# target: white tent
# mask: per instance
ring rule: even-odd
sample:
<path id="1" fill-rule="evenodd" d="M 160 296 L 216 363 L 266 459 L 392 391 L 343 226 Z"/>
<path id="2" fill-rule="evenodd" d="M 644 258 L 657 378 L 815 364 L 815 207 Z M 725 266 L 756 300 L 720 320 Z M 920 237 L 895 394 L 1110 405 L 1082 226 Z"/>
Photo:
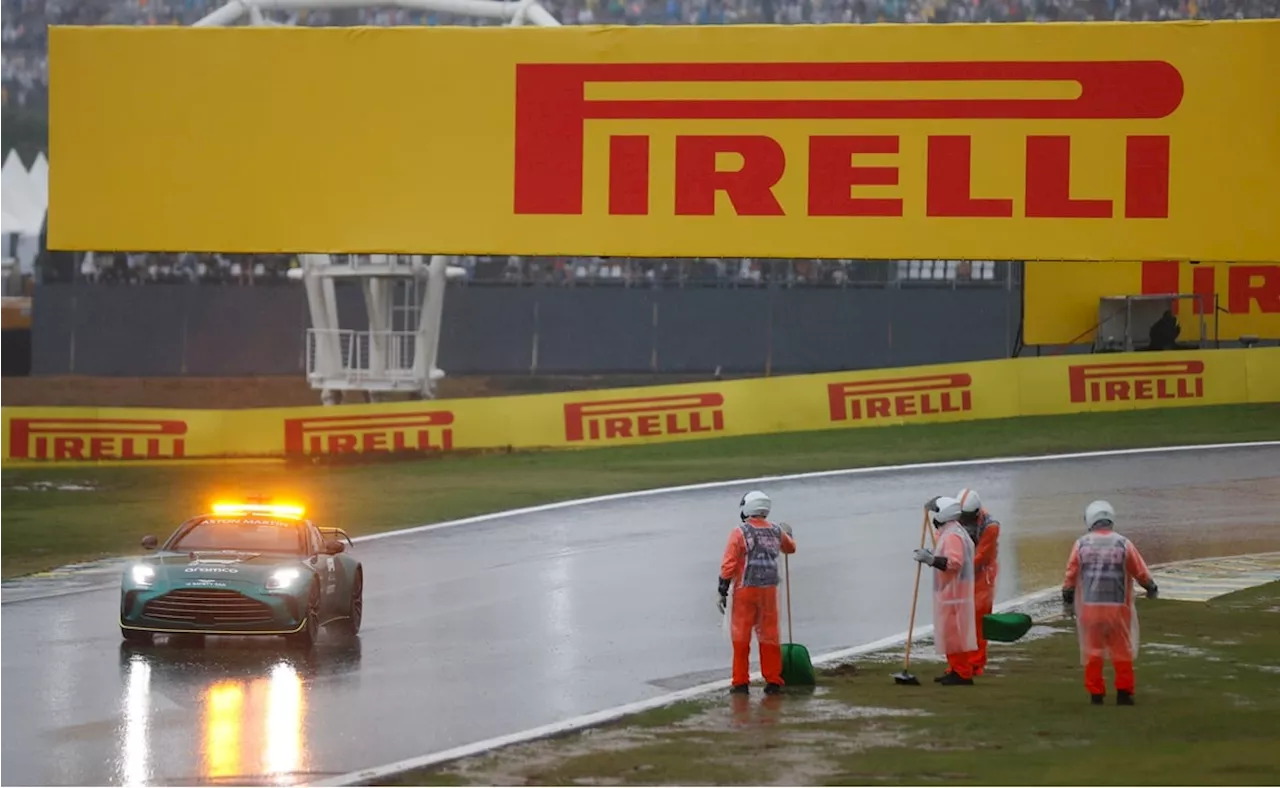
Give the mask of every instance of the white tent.
<path id="1" fill-rule="evenodd" d="M 35 161 L 31 170 L 27 169 L 16 152 L 11 150 L 0 167 L 0 209 L 3 238 L 3 256 L 7 267 L 16 261 L 22 274 L 30 274 L 39 249 L 39 240 L 48 206 L 48 163 L 42 153 Z"/>
<path id="2" fill-rule="evenodd" d="M 43 152 L 39 152 L 28 173 L 33 192 L 42 211 L 47 211 L 48 201 L 48 180 L 49 170 L 48 161 Z"/>

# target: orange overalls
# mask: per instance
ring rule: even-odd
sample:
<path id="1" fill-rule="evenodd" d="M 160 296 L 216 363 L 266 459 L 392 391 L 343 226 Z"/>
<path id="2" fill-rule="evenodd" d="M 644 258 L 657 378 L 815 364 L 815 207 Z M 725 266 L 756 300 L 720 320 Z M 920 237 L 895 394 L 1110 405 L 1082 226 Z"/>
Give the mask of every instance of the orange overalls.
<path id="1" fill-rule="evenodd" d="M 1147 587 L 1153 582 L 1148 568 L 1136 547 L 1124 537 L 1109 529 L 1100 528 L 1081 537 L 1073 548 L 1066 571 L 1063 588 L 1075 588 L 1074 605 L 1086 688 L 1091 695 L 1106 695 L 1106 686 L 1103 674 L 1103 659 L 1111 659 L 1115 670 L 1115 689 L 1133 694 L 1135 689 L 1133 662 L 1138 650 L 1138 625 L 1133 595 L 1133 580 Z"/>
<path id="2" fill-rule="evenodd" d="M 947 659 L 950 671 L 965 679 L 972 678 L 976 645 L 974 605 L 973 565 L 974 547 L 969 535 L 958 522 L 953 521 L 942 528 L 937 540 L 935 555 L 947 558 L 947 569 L 934 571 L 934 639 L 936 652 Z"/>
<path id="3" fill-rule="evenodd" d="M 983 617 L 992 613 L 999 567 L 998 562 L 998 543 L 1001 524 L 984 509 L 979 510 L 974 562 L 975 577 L 974 594 L 975 604 L 977 649 L 973 663 L 974 675 L 983 675 L 987 660 L 988 642 L 983 636 Z"/>
<path id="4" fill-rule="evenodd" d="M 796 547 L 794 540 L 774 524 L 762 518 L 752 517 L 731 532 L 722 559 L 720 578 L 733 580 L 731 639 L 733 646 L 732 684 L 748 685 L 751 633 L 754 628 L 759 649 L 761 670 L 766 683 L 782 685 L 777 586 L 779 582 L 778 559 L 780 553 L 794 554 Z"/>

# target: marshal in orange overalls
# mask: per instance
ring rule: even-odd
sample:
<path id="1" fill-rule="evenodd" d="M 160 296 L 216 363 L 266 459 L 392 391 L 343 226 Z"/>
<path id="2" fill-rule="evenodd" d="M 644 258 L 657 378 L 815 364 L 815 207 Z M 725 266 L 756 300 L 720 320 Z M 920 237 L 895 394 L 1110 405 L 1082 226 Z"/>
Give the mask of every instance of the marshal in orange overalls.
<path id="1" fill-rule="evenodd" d="M 988 642 L 983 636 L 983 617 L 992 613 L 999 569 L 998 558 L 998 543 L 1000 532 L 1000 523 L 983 508 L 978 511 L 977 535 L 974 560 L 974 593 L 977 646 L 973 662 L 974 675 L 983 675 L 987 661 Z"/>
<path id="2" fill-rule="evenodd" d="M 1133 592 L 1135 580 L 1151 594 L 1155 594 L 1155 583 L 1143 558 L 1132 542 L 1114 531 L 1109 520 L 1076 541 L 1069 559 L 1064 580 L 1064 601 L 1071 599 L 1076 619 L 1086 688 L 1096 701 L 1107 693 L 1102 664 L 1110 658 L 1115 670 L 1115 687 L 1121 699 L 1131 698 L 1135 691 L 1134 660 L 1138 652 L 1139 632 Z"/>
<path id="3" fill-rule="evenodd" d="M 722 559 L 720 579 L 733 581 L 731 636 L 733 648 L 732 683 L 736 686 L 748 685 L 751 634 L 754 629 L 759 649 L 761 670 L 767 684 L 783 685 L 778 614 L 779 554 L 796 552 L 795 541 L 777 525 L 763 518 L 750 517 L 731 532 Z"/>
<path id="4" fill-rule="evenodd" d="M 974 547 L 970 538 L 958 521 L 951 521 L 942 527 L 935 548 L 937 557 L 946 558 L 946 569 L 936 571 L 934 575 L 934 636 L 936 652 L 947 659 L 949 671 L 962 679 L 972 679 L 976 647 L 973 572 Z"/>

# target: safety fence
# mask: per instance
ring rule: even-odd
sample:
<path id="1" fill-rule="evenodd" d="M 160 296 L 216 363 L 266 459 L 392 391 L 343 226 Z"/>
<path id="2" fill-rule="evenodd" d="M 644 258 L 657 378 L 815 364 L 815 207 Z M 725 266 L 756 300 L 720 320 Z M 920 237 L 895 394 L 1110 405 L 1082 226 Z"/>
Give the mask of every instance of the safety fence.
<path id="1" fill-rule="evenodd" d="M 956 289 L 920 285 L 897 288 L 658 288 L 456 287 L 446 292 L 437 365 L 452 377 L 477 374 L 713 374 L 717 368 L 730 375 L 799 374 L 1003 358 L 1013 354 L 1020 304 L 1019 293 L 1001 286 Z M 34 374 L 126 377 L 300 375 L 306 371 L 308 308 L 303 287 L 127 287 L 43 285 L 35 289 L 31 336 Z M 349 328 L 368 327 L 367 307 L 357 286 L 336 286 L 339 325 Z M 963 315 L 961 324 L 940 333 L 933 315 Z"/>
<path id="2" fill-rule="evenodd" d="M 628 445 L 770 433 L 1005 418 L 1009 417 L 1220 404 L 1280 402 L 1280 348 L 1032 358 L 627 389 L 507 397 L 323 407 L 232 410 L 179 410 L 10 407 L 3 411 L 4 463 L 149 462 L 205 458 L 276 458 L 493 449 L 578 448 Z"/>

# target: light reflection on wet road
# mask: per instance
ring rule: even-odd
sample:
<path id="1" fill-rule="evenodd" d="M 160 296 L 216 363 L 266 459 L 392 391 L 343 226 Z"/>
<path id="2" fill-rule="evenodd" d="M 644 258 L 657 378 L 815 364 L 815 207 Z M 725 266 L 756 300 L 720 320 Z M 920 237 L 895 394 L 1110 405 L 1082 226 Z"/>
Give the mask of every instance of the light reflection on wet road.
<path id="1" fill-rule="evenodd" d="M 124 697 L 118 737 L 121 743 L 116 770 L 120 782 L 128 786 L 170 781 L 168 769 L 176 769 L 174 780 L 189 781 L 185 755 L 175 759 L 155 745 L 170 718 L 181 727 L 185 717 L 196 722 L 201 736 L 193 744 L 201 760 L 196 764 L 199 775 L 207 782 L 294 782 L 303 766 L 307 685 L 324 675 L 359 669 L 359 643 L 339 644 L 310 654 L 288 653 L 265 641 L 232 641 L 230 647 L 212 643 L 205 647 L 197 640 L 157 647 L 122 646 L 118 653 Z M 163 697 L 160 703 L 153 702 L 153 688 L 159 687 Z M 193 746 L 179 740 L 172 743 L 177 748 Z"/>
<path id="2" fill-rule="evenodd" d="M 3 606 L 3 783 L 8 784 L 91 784 L 296 783 L 478 741 L 725 677 L 730 655 L 713 596 L 719 557 L 743 489 L 732 487 L 589 505 L 495 522 L 356 544 L 366 572 L 364 631 L 356 642 L 326 636 L 311 655 L 288 650 L 282 640 L 210 639 L 125 648 L 119 642 L 114 589 Z M 775 516 L 793 523 L 800 550 L 791 562 L 796 637 L 816 654 L 905 630 L 923 500 L 972 484 L 1004 524 L 1000 599 L 1057 582 L 1071 542 L 1080 532 L 1083 507 L 1097 496 L 1117 505 L 1122 531 L 1136 540 L 1150 562 L 1280 549 L 1280 449 L 1264 448 L 984 467 L 939 471 L 833 477 L 763 485 L 775 500 Z"/>

